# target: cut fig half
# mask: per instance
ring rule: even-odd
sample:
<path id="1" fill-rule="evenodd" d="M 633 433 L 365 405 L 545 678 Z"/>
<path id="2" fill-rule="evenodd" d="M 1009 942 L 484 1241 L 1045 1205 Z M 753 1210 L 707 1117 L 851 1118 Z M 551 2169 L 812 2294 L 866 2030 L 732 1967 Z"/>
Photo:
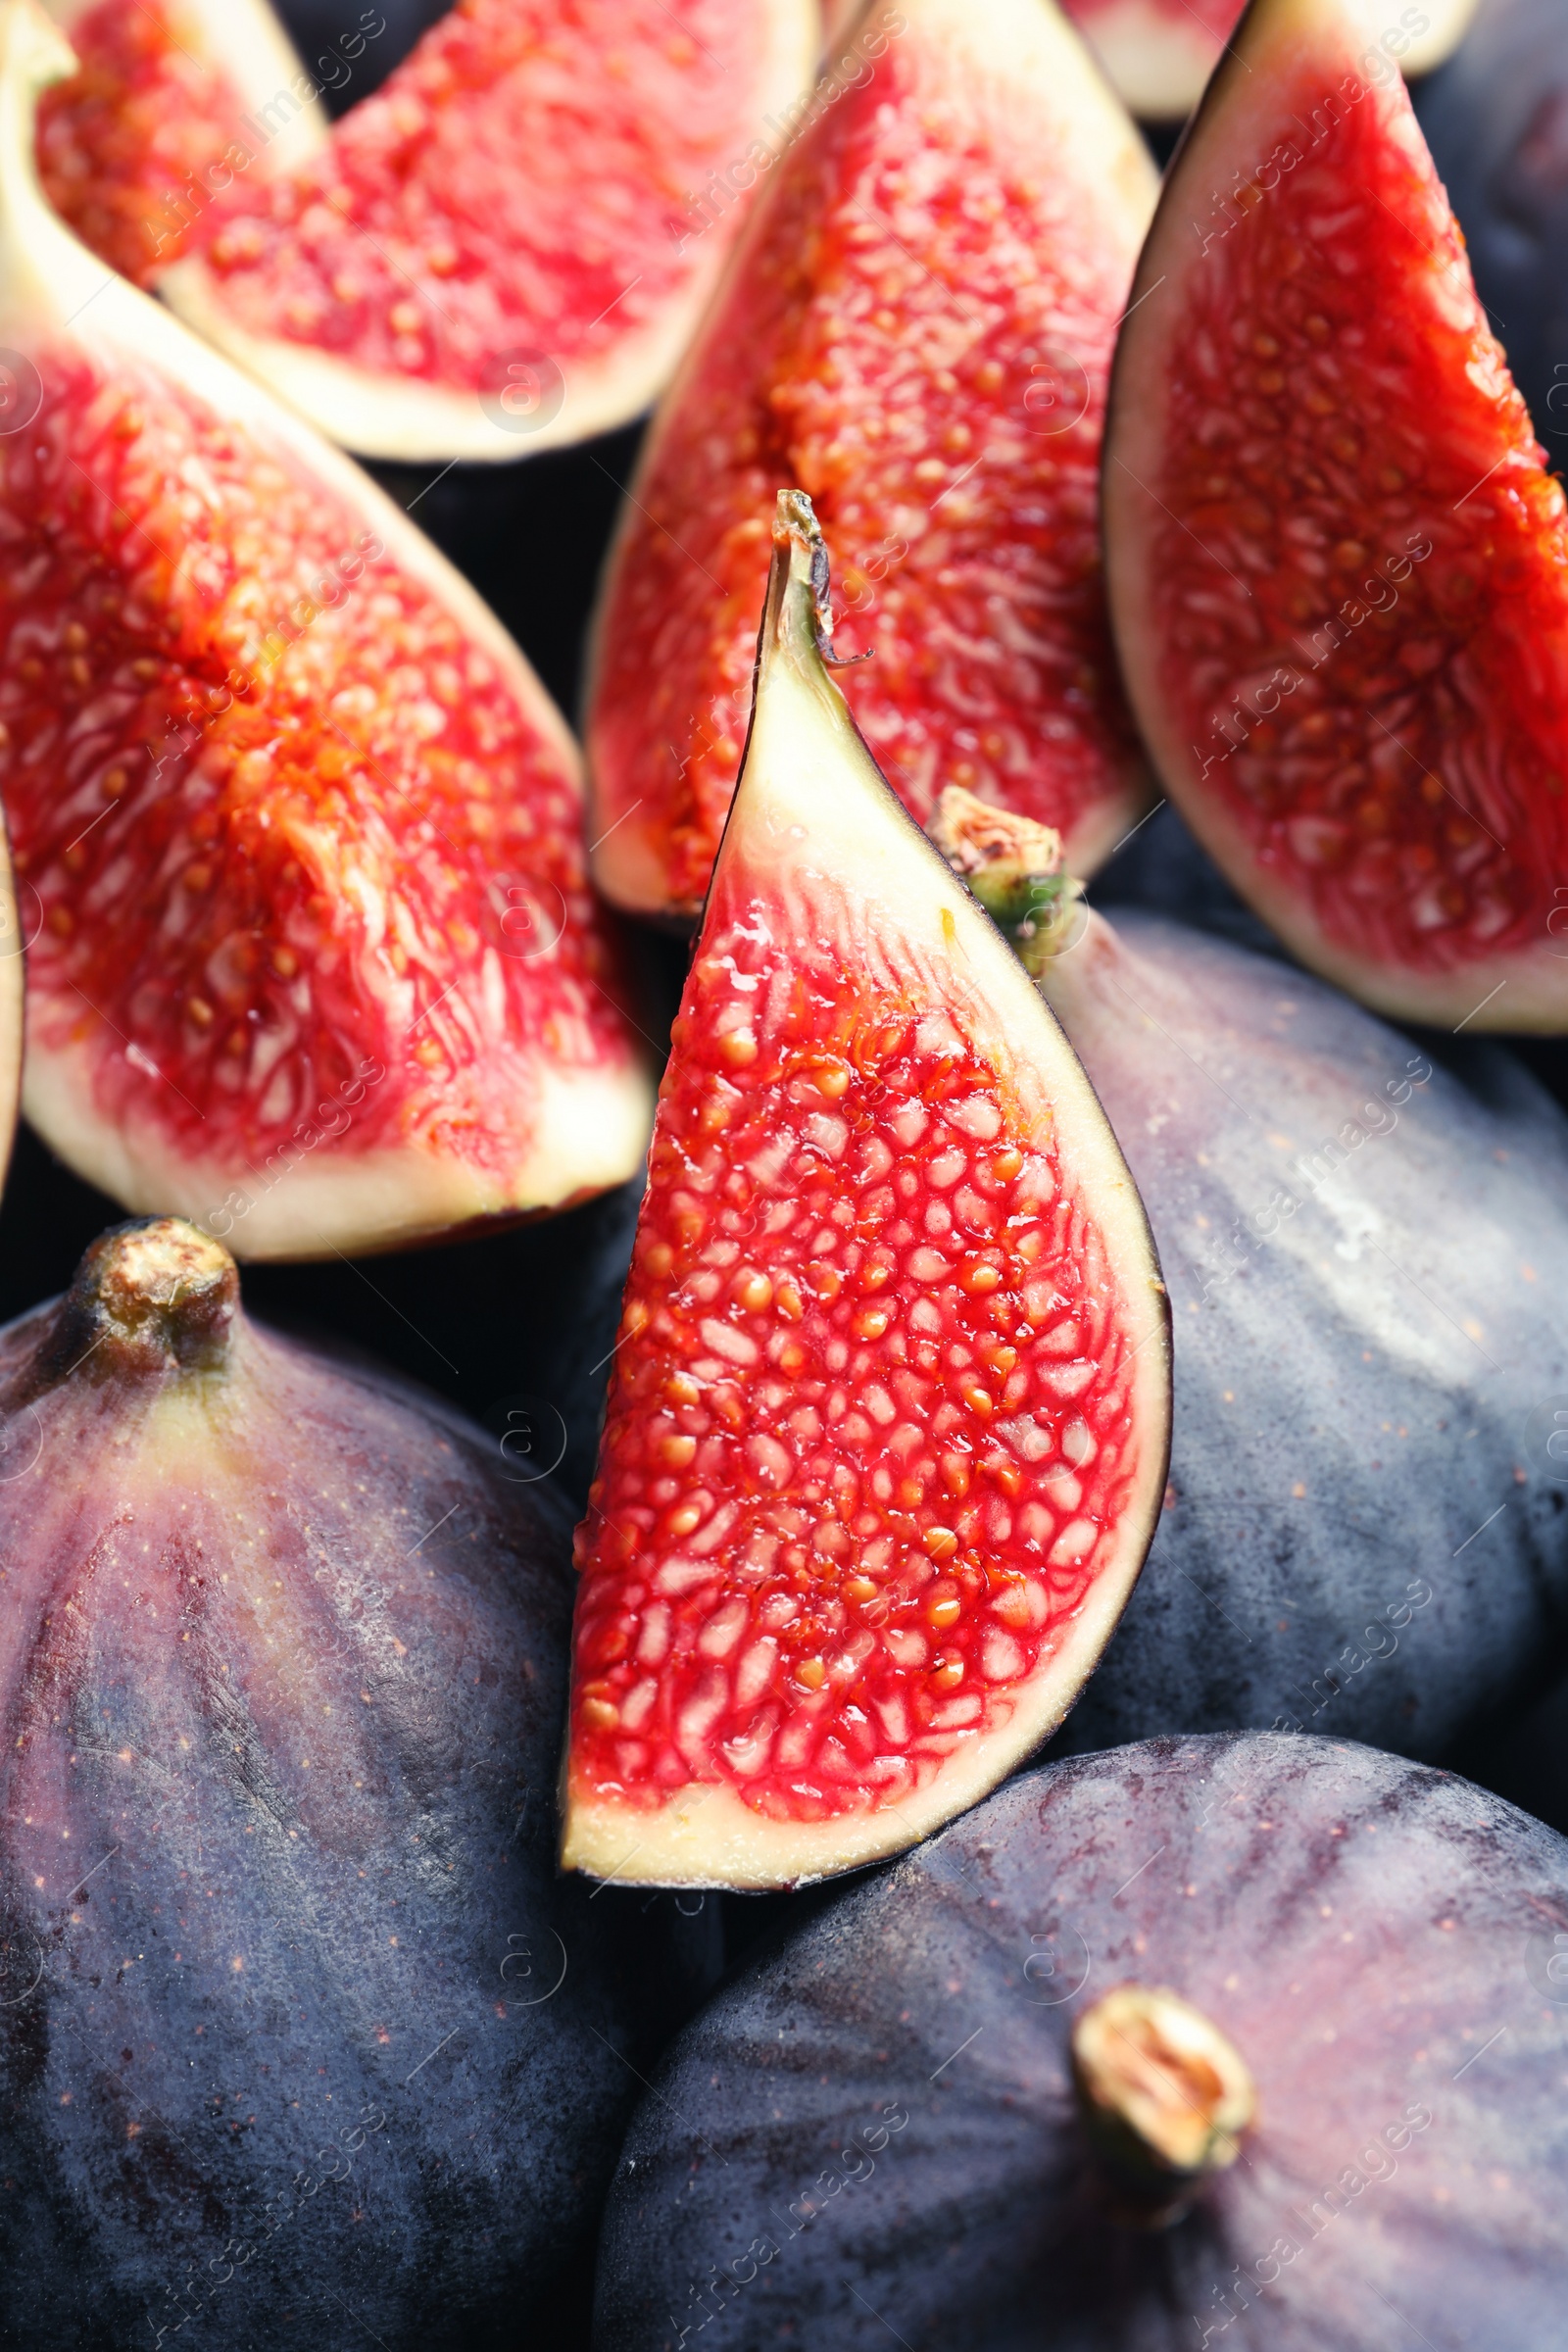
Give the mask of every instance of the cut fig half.
<path id="1" fill-rule="evenodd" d="M 1111 612 L 1132 701 L 1168 793 L 1231 880 L 1301 959 L 1387 1014 L 1478 1029 L 1561 1030 L 1568 1020 L 1568 513 L 1475 294 L 1462 242 L 1394 63 L 1405 35 L 1396 27 L 1374 40 L 1346 0 L 1254 0 L 1175 163 L 1142 259 L 1114 371 L 1103 471 Z"/>
<path id="2" fill-rule="evenodd" d="M 1068 14 L 1079 26 L 1122 99 L 1135 114 L 1153 122 L 1178 122 L 1199 104 L 1208 79 L 1230 48 L 1246 0 L 1062 0 Z M 1444 61 L 1457 45 L 1475 12 L 1476 0 L 1422 0 L 1421 7 L 1405 9 L 1393 28 L 1405 44 L 1398 55 L 1405 74 L 1423 74 Z M 1361 10 L 1366 39 L 1377 40 L 1389 26 L 1393 13 L 1386 0 L 1368 0 Z"/>
<path id="3" fill-rule="evenodd" d="M 268 188 L 240 185 L 201 222 L 190 253 L 158 282 L 178 313 L 343 444 L 367 456 L 409 461 L 510 461 L 607 431 L 643 413 L 669 380 L 710 291 L 744 208 L 731 202 L 720 219 L 704 206 L 708 182 L 750 186 L 783 147 L 809 100 L 819 33 L 816 0 L 686 0 L 679 12 L 648 0 L 459 0 L 385 82 L 334 128 L 326 153 Z"/>
<path id="4" fill-rule="evenodd" d="M 899 797 L 923 822 L 943 783 L 956 781 L 1062 829 L 1076 871 L 1092 872 L 1137 820 L 1150 784 L 1116 673 L 1104 602 L 1098 515 L 1099 446 L 1112 344 L 1157 187 L 1145 145 L 1054 0 L 869 0 L 828 51 L 837 94 L 772 172 L 712 310 L 656 422 L 628 498 L 599 603 L 586 723 L 599 886 L 628 911 L 691 922 L 700 911 L 741 758 L 761 592 L 762 514 L 781 487 L 810 495 L 835 564 L 844 647 L 876 654 L 846 685 L 856 721 Z"/>
<path id="5" fill-rule="evenodd" d="M 266 0 L 46 0 L 47 13 L 68 36 L 79 62 L 75 74 L 45 96 L 38 113 L 37 163 L 45 193 L 82 242 L 123 275 L 144 286 L 177 258 L 200 215 L 243 173 L 258 185 L 307 161 L 326 140 L 328 128 L 316 74 L 307 72 Z M 358 26 L 334 38 L 317 69 L 333 88 L 346 86 L 368 39 Z"/>
<path id="6" fill-rule="evenodd" d="M 3 0 L 0 20 L 0 780 L 12 832 L 30 958 L 26 1112 L 63 1158 L 131 1209 L 187 1214 L 246 1255 L 305 1257 L 389 1247 L 483 1220 L 544 1211 L 624 1180 L 643 1152 L 651 1095 L 584 872 L 578 769 L 569 733 L 521 656 L 477 597 L 357 467 L 78 244 L 44 204 L 31 166 L 32 90 L 73 66 L 66 42 L 29 0 Z"/>
<path id="7" fill-rule="evenodd" d="M 664 1076 L 595 1487 L 580 1537 L 572 1713 L 564 1780 L 564 1864 L 609 1879 L 758 1889 L 811 1881 L 905 1847 L 986 1792 L 1058 1724 L 1099 1657 L 1143 1562 L 1163 1492 L 1169 1429 L 1168 1314 L 1149 1228 L 1123 1159 L 1070 1049 L 1007 945 L 905 814 L 878 772 L 824 663 L 828 560 L 808 500 L 780 493 L 752 729 Z"/>

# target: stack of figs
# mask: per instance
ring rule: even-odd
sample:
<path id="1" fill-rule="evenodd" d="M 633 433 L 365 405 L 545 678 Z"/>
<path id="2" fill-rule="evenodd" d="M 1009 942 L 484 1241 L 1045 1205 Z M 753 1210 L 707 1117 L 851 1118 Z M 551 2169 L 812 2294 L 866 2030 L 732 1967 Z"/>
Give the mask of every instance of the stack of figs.
<path id="1" fill-rule="evenodd" d="M 1568 2292 L 1568 555 L 1565 0 L 0 0 L 0 2334 L 48 2346 L 723 2348 L 1336 2352 L 1542 2352 Z"/>

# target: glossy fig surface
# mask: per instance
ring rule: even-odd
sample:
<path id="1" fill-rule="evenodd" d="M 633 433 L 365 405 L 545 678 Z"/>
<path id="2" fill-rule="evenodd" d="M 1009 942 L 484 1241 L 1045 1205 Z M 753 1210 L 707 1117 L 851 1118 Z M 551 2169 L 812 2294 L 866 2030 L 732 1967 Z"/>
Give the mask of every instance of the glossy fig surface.
<path id="1" fill-rule="evenodd" d="M 1550 1971 L 1568 1941 L 1568 1842 L 1500 1800 L 1452 1778 L 1359 1746 L 1289 1735 L 1152 1741 L 1021 1775 L 952 1828 L 776 1944 L 721 1992 L 675 2045 L 629 2132 L 601 2241 L 596 2352 L 753 2352 L 792 2343 L 826 2352 L 961 2344 L 976 2352 L 1381 2352 L 1406 2341 L 1487 2352 L 1536 2352 L 1554 2337 L 1568 2278 L 1561 2220 L 1568 2166 L 1563 2089 L 1568 1989 Z M 1182 2157 L 1180 2119 L 1217 2131 L 1221 2145 L 1186 2167 L 1175 2213 L 1103 2154 L 1107 2103 L 1151 2149 Z"/>
<path id="2" fill-rule="evenodd" d="M 456 1415 L 368 1372 L 345 1369 L 248 1323 L 227 1253 L 191 1227 L 166 1221 L 113 1231 L 90 1250 L 69 1295 L 0 1337 L 0 1516 L 5 1604 L 0 1648 L 0 2162 L 11 2184 L 0 2213 L 0 2318 L 6 2337 L 90 2351 L 148 2339 L 238 2347 L 370 2333 L 389 2347 L 487 2343 L 585 2242 L 644 2050 L 677 1984 L 671 1908 L 627 1920 L 553 1877 L 554 1771 L 564 1700 L 569 1594 L 563 1509 Z"/>

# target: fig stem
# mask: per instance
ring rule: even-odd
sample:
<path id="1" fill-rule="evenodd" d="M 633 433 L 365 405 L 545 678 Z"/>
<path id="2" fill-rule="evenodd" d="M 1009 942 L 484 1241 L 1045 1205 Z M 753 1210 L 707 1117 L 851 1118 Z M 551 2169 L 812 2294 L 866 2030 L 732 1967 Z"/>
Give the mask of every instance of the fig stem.
<path id="1" fill-rule="evenodd" d="M 136 1220 L 110 1230 L 87 1249 L 54 1318 L 37 1359 L 39 1386 L 50 1386 L 79 1371 L 89 1380 L 133 1379 L 219 1370 L 228 1358 L 239 1308 L 238 1272 L 226 1250 L 201 1230 L 177 1218 Z"/>
<path id="2" fill-rule="evenodd" d="M 1080 2112 L 1090 2138 L 1122 2185 L 1161 2210 L 1153 2219 L 1176 2220 L 1203 2180 L 1235 2164 L 1242 2136 L 1256 2118 L 1256 2092 L 1250 2071 L 1234 2045 L 1210 2019 L 1172 1990 L 1130 1983 L 1115 1987 L 1079 2015 L 1071 2032 L 1071 2067 Z"/>
<path id="3" fill-rule="evenodd" d="M 1007 937 L 1032 977 L 1038 980 L 1051 958 L 1076 942 L 1081 922 L 1082 884 L 1065 872 L 1063 842 L 1056 829 L 988 804 L 960 786 L 946 787 L 928 828 L 936 846 Z"/>
<path id="4" fill-rule="evenodd" d="M 783 489 L 778 492 L 772 535 L 774 556 L 764 632 L 770 619 L 776 620 L 774 582 L 778 582 L 780 603 L 792 583 L 809 593 L 812 635 L 817 658 L 830 668 L 850 667 L 871 658 L 869 652 L 844 658 L 833 652 L 833 623 L 829 601 L 831 560 L 810 498 L 801 490 Z"/>

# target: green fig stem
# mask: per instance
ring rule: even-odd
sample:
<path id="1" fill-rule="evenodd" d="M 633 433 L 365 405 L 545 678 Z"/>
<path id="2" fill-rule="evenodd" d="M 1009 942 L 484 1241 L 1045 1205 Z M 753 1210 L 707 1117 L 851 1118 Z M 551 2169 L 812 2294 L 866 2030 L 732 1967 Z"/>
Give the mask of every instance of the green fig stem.
<path id="1" fill-rule="evenodd" d="M 41 1385 L 49 1386 L 76 1372 L 93 1381 L 135 1379 L 220 1370 L 228 1358 L 239 1308 L 238 1273 L 233 1260 L 217 1241 L 179 1218 L 137 1220 L 112 1229 L 89 1247 L 56 1314 L 37 1362 Z"/>
<path id="2" fill-rule="evenodd" d="M 1115 1987 L 1077 2017 L 1071 2034 L 1071 2067 L 1082 2121 L 1092 2141 L 1119 2183 L 1147 2208 L 1145 2218 L 1157 2226 L 1179 2219 L 1203 2181 L 1236 2162 L 1242 2137 L 1256 2118 L 1256 2091 L 1249 2069 L 1231 2041 L 1205 2015 L 1173 1991 L 1130 1983 Z"/>
<path id="3" fill-rule="evenodd" d="M 1080 930 L 1082 885 L 1064 871 L 1063 840 L 1055 829 L 987 804 L 960 786 L 946 787 L 928 828 L 935 844 L 1010 941 L 1031 977 L 1038 979 L 1053 956 L 1074 944 Z"/>

